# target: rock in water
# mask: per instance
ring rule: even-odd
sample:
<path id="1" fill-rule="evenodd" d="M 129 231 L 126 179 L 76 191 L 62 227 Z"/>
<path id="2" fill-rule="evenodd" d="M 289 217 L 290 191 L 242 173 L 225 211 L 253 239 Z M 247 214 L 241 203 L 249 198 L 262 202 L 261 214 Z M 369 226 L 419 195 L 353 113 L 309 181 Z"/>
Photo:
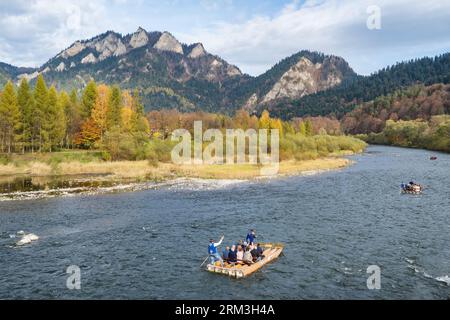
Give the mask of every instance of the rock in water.
<path id="1" fill-rule="evenodd" d="M 39 240 L 39 237 L 37 235 L 33 234 L 29 234 L 28 236 L 31 241 L 35 241 Z"/>
<path id="2" fill-rule="evenodd" d="M 32 243 L 34 241 L 40 240 L 39 239 L 39 237 L 37 235 L 33 234 L 26 234 L 28 235 L 24 235 L 16 244 L 18 246 L 23 246 Z"/>

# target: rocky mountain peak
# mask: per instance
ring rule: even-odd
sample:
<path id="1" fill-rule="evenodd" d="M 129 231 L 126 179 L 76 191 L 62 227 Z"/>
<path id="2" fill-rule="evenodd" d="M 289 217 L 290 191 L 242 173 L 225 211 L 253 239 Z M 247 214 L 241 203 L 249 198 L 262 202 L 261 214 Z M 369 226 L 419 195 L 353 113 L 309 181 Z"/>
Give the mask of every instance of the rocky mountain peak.
<path id="1" fill-rule="evenodd" d="M 80 41 L 76 41 L 74 44 L 67 49 L 62 52 L 59 56 L 64 57 L 62 58 L 67 59 L 74 56 L 78 54 L 86 48 L 86 46 Z"/>
<path id="2" fill-rule="evenodd" d="M 299 98 L 325 90 L 340 84 L 344 80 L 344 75 L 341 71 L 336 57 L 325 57 L 323 61 L 315 63 L 306 57 L 304 56 L 299 59 L 297 63 L 290 67 L 275 84 L 269 92 L 263 98 L 262 103 L 267 103 L 271 101 L 288 98 L 291 99 Z"/>
<path id="3" fill-rule="evenodd" d="M 98 60 L 102 61 L 111 56 L 119 56 L 125 54 L 127 51 L 126 47 L 123 43 L 121 37 L 114 33 L 110 33 L 104 38 L 100 40 L 96 41 L 89 46 L 93 46 L 100 55 Z"/>
<path id="4" fill-rule="evenodd" d="M 199 43 L 193 45 L 191 50 L 189 54 L 188 55 L 189 58 L 194 59 L 207 55 L 207 53 L 205 49 L 204 48 L 203 44 Z"/>
<path id="5" fill-rule="evenodd" d="M 132 36 L 129 43 L 131 47 L 135 49 L 136 48 L 142 47 L 148 44 L 149 40 L 149 38 L 146 30 L 141 27 L 138 28 L 138 29 Z"/>
<path id="6" fill-rule="evenodd" d="M 154 48 L 163 51 L 176 52 L 174 53 L 182 54 L 184 53 L 183 48 L 180 42 L 172 35 L 168 32 L 164 32 L 154 46 Z"/>

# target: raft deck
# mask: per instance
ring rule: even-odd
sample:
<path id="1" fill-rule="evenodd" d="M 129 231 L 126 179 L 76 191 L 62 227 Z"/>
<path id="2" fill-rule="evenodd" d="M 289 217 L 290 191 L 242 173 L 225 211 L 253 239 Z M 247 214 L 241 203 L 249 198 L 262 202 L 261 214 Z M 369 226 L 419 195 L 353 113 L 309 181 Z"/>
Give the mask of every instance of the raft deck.
<path id="1" fill-rule="evenodd" d="M 223 267 L 209 264 L 207 267 L 207 271 L 214 273 L 226 275 L 235 278 L 243 278 L 248 276 L 254 273 L 259 270 L 264 266 L 269 263 L 277 259 L 281 254 L 283 250 L 284 246 L 280 244 L 260 244 L 265 249 L 263 254 L 265 258 L 249 266 L 245 265 L 239 266 L 225 266 Z"/>

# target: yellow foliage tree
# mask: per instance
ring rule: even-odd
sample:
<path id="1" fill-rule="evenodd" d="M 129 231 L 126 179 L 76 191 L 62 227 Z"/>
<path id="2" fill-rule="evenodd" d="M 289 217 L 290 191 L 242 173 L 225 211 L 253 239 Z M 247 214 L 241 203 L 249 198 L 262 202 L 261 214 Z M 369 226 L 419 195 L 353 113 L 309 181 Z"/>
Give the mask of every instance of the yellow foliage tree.
<path id="1" fill-rule="evenodd" d="M 100 140 L 102 140 L 105 132 L 107 128 L 107 118 L 108 104 L 110 91 L 108 86 L 104 85 L 100 85 L 97 89 L 98 93 L 92 112 L 91 116 L 93 124 L 97 127 L 100 134 Z"/>
<path id="2" fill-rule="evenodd" d="M 279 131 L 280 136 L 284 135 L 283 134 L 283 124 L 281 120 L 279 119 L 273 119 L 271 122 L 270 129 L 278 129 Z"/>
<path id="3" fill-rule="evenodd" d="M 122 130 L 126 132 L 131 132 L 133 128 L 133 122 L 134 114 L 133 110 L 129 107 L 123 107 L 121 111 L 122 125 Z"/>
<path id="4" fill-rule="evenodd" d="M 270 129 L 271 127 L 271 121 L 269 112 L 266 109 L 262 114 L 259 120 L 259 129 Z"/>

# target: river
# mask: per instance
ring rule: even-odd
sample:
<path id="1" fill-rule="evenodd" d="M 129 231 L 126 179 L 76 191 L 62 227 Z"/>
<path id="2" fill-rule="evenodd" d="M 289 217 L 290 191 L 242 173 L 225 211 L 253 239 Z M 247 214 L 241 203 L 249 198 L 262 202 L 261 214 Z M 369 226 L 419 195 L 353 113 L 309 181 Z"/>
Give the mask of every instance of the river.
<path id="1" fill-rule="evenodd" d="M 248 182 L 186 180 L 132 192 L 108 193 L 0 202 L 0 299 L 257 299 L 448 299 L 450 295 L 450 155 L 417 150 L 372 145 L 364 155 L 351 156 L 356 164 L 343 170 L 318 174 Z M 256 228 L 260 240 L 285 243 L 284 256 L 250 277 L 238 280 L 208 273 L 198 268 L 207 254 L 208 239 L 226 234 L 225 243 L 229 244 L 244 237 L 249 228 Z M 67 269 L 71 264 L 81 268 L 81 290 L 66 289 Z M 400 194 L 399 185 L 413 179 L 425 185 L 425 193 L 419 196 Z M 367 268 L 372 265 L 381 267 L 381 290 L 367 289 Z M 37 234 L 41 239 L 27 246 L 15 247 L 12 236 L 21 230 Z M 430 161 L 430 155 L 438 155 L 438 161 Z"/>

